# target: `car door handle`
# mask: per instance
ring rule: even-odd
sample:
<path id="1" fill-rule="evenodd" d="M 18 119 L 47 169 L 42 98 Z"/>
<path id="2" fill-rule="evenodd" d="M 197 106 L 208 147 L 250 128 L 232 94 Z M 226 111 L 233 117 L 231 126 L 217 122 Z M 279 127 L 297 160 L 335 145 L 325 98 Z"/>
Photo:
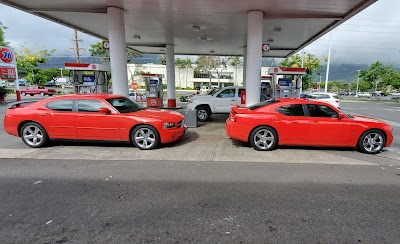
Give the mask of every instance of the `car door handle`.
<path id="1" fill-rule="evenodd" d="M 77 115 L 77 117 L 84 117 L 84 115 Z"/>
<path id="2" fill-rule="evenodd" d="M 47 116 L 47 114 L 45 113 L 39 113 L 39 116 Z"/>
<path id="3" fill-rule="evenodd" d="M 230 100 L 233 101 L 237 101 L 234 99 Z"/>

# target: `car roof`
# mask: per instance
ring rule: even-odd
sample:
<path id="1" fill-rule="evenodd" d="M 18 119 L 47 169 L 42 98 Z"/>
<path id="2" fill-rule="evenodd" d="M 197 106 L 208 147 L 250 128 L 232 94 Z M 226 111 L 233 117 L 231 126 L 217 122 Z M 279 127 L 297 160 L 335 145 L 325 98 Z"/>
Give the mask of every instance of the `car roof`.
<path id="1" fill-rule="evenodd" d="M 71 99 L 71 98 L 75 99 L 84 98 L 96 98 L 105 99 L 116 98 L 125 97 L 125 96 L 114 94 L 71 94 L 67 95 L 62 95 L 54 98 L 67 98 Z"/>
<path id="2" fill-rule="evenodd" d="M 283 103 L 287 103 L 302 104 L 323 104 L 321 105 L 330 104 L 323 101 L 314 99 L 306 98 L 279 98 L 277 100 Z"/>

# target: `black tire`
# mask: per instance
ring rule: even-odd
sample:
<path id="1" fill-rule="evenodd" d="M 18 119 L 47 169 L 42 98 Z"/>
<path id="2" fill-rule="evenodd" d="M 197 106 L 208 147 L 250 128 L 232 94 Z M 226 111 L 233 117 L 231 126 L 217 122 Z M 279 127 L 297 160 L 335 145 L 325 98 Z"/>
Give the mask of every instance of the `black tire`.
<path id="1" fill-rule="evenodd" d="M 34 96 L 34 94 L 30 94 L 30 96 Z"/>
<path id="2" fill-rule="evenodd" d="M 33 148 L 39 148 L 44 146 L 48 143 L 49 139 L 47 133 L 43 127 L 39 124 L 35 122 L 28 122 L 21 127 L 20 134 L 21 138 L 26 145 Z M 38 141 L 39 138 L 39 143 Z"/>
<path id="3" fill-rule="evenodd" d="M 43 91 L 41 92 L 40 93 L 41 96 L 45 96 L 45 94 Z"/>
<path id="4" fill-rule="evenodd" d="M 368 154 L 376 154 L 382 151 L 386 143 L 386 138 L 383 132 L 379 130 L 373 129 L 371 130 L 365 131 L 360 137 L 358 141 L 357 146 L 361 152 Z"/>
<path id="5" fill-rule="evenodd" d="M 52 96 L 54 94 L 48 94 L 48 96 Z"/>
<path id="6" fill-rule="evenodd" d="M 147 125 L 139 125 L 139 126 L 135 128 L 132 132 L 131 137 L 131 139 L 133 143 L 138 149 L 145 150 L 150 150 L 158 147 L 160 143 L 160 137 L 158 131 L 153 126 Z"/>
<path id="7" fill-rule="evenodd" d="M 199 121 L 204 122 L 209 120 L 212 114 L 212 113 L 209 107 L 207 106 L 201 105 L 196 108 L 197 110 L 197 117 Z"/>
<path id="8" fill-rule="evenodd" d="M 276 131 L 276 130 L 271 127 L 267 126 L 260 126 L 253 130 L 249 138 L 250 143 L 255 150 L 262 151 L 270 151 L 274 149 L 275 149 L 278 144 L 278 135 Z"/>
<path id="9" fill-rule="evenodd" d="M 21 92 L 22 97 L 23 96 L 26 96 L 26 93 L 25 92 Z"/>

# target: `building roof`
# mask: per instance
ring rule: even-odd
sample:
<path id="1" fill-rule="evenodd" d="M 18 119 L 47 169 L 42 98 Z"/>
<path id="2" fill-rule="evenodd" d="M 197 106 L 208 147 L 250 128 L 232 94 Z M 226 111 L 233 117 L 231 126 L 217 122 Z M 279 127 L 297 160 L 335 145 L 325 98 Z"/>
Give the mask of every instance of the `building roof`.
<path id="1" fill-rule="evenodd" d="M 164 54 L 166 44 L 174 44 L 176 55 L 227 55 L 242 56 L 247 42 L 247 13 L 252 10 L 259 10 L 264 12 L 264 25 L 263 43 L 270 43 L 270 51 L 262 54 L 267 57 L 287 57 L 300 50 L 345 21 L 372 4 L 378 0 L 241 0 L 126 0 L 111 1 L 107 0 L 59 0 L 55 1 L 41 0 L 3 0 L 2 3 L 81 31 L 105 40 L 108 36 L 107 19 L 106 11 L 111 2 L 116 6 L 125 10 L 125 19 L 126 41 L 129 47 L 141 53 Z"/>

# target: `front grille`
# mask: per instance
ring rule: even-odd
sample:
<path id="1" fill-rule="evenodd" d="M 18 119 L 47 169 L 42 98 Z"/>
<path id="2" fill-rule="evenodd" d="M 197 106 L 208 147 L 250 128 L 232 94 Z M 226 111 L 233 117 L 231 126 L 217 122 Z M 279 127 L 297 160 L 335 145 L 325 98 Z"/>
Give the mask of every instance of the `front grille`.
<path id="1" fill-rule="evenodd" d="M 184 120 L 182 120 L 178 122 L 178 128 L 182 128 L 184 125 Z"/>

